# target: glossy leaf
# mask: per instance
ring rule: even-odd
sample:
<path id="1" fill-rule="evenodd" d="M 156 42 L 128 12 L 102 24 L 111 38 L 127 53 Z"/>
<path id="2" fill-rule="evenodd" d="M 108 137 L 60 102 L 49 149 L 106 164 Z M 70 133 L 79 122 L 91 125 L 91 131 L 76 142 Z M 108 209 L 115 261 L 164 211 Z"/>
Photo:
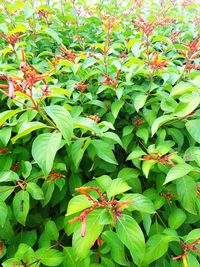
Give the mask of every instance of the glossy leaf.
<path id="1" fill-rule="evenodd" d="M 54 132 L 52 133 L 46 133 L 38 135 L 34 141 L 32 147 L 32 154 L 34 159 L 40 167 L 45 175 L 47 176 L 50 172 L 52 169 L 55 156 L 59 148 L 61 140 L 61 134 Z"/>
<path id="2" fill-rule="evenodd" d="M 132 257 L 133 262 L 138 265 L 140 266 L 145 254 L 145 243 L 144 236 L 141 229 L 135 220 L 131 217 L 127 215 L 123 215 L 123 217 L 118 219 L 116 227 L 116 231 L 117 235 L 122 242 L 128 249 L 129 250 Z"/>
<path id="3" fill-rule="evenodd" d="M 168 173 L 165 180 L 164 184 L 168 183 L 182 177 L 186 175 L 193 170 L 193 167 L 191 165 L 184 163 L 180 164 L 178 164 L 171 168 Z"/>
<path id="4" fill-rule="evenodd" d="M 71 140 L 73 133 L 73 121 L 70 114 L 64 107 L 56 105 L 52 105 L 45 108 L 45 110 L 47 113 L 53 120 L 60 131 L 65 140 L 69 143 Z"/>

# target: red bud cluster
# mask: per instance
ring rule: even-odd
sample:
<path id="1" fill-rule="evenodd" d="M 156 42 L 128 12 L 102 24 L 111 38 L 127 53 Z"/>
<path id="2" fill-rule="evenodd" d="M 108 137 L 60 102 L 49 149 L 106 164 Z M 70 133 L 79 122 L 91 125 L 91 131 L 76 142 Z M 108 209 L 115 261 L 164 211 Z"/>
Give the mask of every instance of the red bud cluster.
<path id="1" fill-rule="evenodd" d="M 174 166 L 174 164 L 170 158 L 170 157 L 176 153 L 177 152 L 174 152 L 170 154 L 164 155 L 166 156 L 162 156 L 156 152 L 154 152 L 150 154 L 157 154 L 157 158 L 156 156 L 148 155 L 142 156 L 144 157 L 140 159 L 143 160 L 154 160 L 164 165 L 168 165 L 172 167 Z"/>
<path id="2" fill-rule="evenodd" d="M 138 30 L 142 30 L 146 36 L 147 37 L 151 36 L 150 35 L 157 26 L 165 26 L 170 25 L 168 24 L 172 22 L 175 21 L 170 18 L 164 18 L 164 19 L 151 22 L 145 21 L 140 14 L 137 14 L 138 19 L 134 20 L 131 21 L 136 25 Z"/>
<path id="3" fill-rule="evenodd" d="M 200 242 L 200 238 L 197 238 L 194 242 L 187 244 L 185 244 L 185 243 L 181 241 L 181 245 L 184 252 L 182 252 L 184 253 L 178 256 L 174 257 L 173 256 L 173 260 L 182 259 L 186 256 L 187 256 L 189 250 L 193 251 L 200 255 L 200 250 L 195 246 L 198 245 Z"/>
<path id="4" fill-rule="evenodd" d="M 117 222 L 117 218 L 122 216 L 122 212 L 129 206 L 126 205 L 133 201 L 127 201 L 121 202 L 115 199 L 113 200 L 107 200 L 107 195 L 102 193 L 100 189 L 97 187 L 86 186 L 84 187 L 76 188 L 76 191 L 86 196 L 88 200 L 92 202 L 93 204 L 91 208 L 85 210 L 78 216 L 67 222 L 72 223 L 76 221 L 81 220 L 82 222 L 81 236 L 84 237 L 86 233 L 86 221 L 88 214 L 97 209 L 98 208 L 103 207 L 112 212 L 113 216 L 114 224 L 118 223 Z M 94 199 L 88 192 L 89 191 L 95 191 L 99 196 L 99 200 Z"/>
<path id="5" fill-rule="evenodd" d="M 161 196 L 165 197 L 168 201 L 171 205 L 172 203 L 172 198 L 177 195 L 176 191 L 175 193 L 171 193 L 169 189 L 167 192 L 168 193 L 165 193 L 161 192 L 160 195 Z"/>
<path id="6" fill-rule="evenodd" d="M 2 33 L 0 33 L 0 37 L 1 37 L 6 40 L 7 43 L 11 44 L 12 47 L 14 47 L 14 46 L 18 40 L 19 40 L 25 35 L 18 34 L 20 33 L 13 34 L 6 36 Z"/>
<path id="7" fill-rule="evenodd" d="M 47 176 L 52 178 L 46 182 L 50 183 L 56 180 L 57 179 L 61 178 L 65 178 L 66 176 L 62 174 L 58 173 L 55 173 L 53 169 L 52 172 Z"/>
<path id="8" fill-rule="evenodd" d="M 111 78 L 109 75 L 102 73 L 101 74 L 104 78 L 105 76 L 105 80 L 101 82 L 99 82 L 103 85 L 114 86 L 115 90 L 118 84 L 118 80 L 121 70 L 122 69 L 119 69 L 116 75 L 115 79 Z"/>
<path id="9" fill-rule="evenodd" d="M 100 119 L 98 112 L 97 114 L 88 116 L 85 117 L 88 118 L 96 122 L 97 123 L 101 121 L 101 117 Z"/>
<path id="10" fill-rule="evenodd" d="M 152 61 L 149 61 L 145 60 L 146 64 L 148 64 L 149 65 L 151 69 L 155 70 L 162 69 L 168 64 L 168 61 L 166 60 L 162 60 L 164 59 L 160 58 L 157 52 L 154 52 L 153 55 Z"/>

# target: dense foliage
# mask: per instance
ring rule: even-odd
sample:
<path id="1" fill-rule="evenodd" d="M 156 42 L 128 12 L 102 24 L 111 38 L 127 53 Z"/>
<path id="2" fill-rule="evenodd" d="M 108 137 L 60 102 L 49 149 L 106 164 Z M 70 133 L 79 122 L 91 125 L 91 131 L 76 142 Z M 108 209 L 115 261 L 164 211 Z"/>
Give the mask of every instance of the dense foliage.
<path id="1" fill-rule="evenodd" d="M 121 266 L 160 267 L 198 267 L 200 256 L 200 74 L 200 33 L 199 21 L 200 7 L 195 1 L 99 1 L 91 7 L 84 1 L 37 1 L 3 1 L 0 5 L 0 100 L 0 257 L 3 267 L 22 266 L 107 267 Z"/>

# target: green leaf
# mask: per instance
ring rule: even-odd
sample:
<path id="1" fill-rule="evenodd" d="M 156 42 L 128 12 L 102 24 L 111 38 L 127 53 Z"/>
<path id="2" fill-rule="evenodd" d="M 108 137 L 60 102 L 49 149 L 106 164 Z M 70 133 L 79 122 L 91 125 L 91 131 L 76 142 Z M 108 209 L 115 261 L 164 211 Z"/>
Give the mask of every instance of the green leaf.
<path id="1" fill-rule="evenodd" d="M 107 243 L 107 244 L 111 249 L 111 258 L 118 264 L 123 266 L 127 266 L 127 262 L 125 253 L 125 249 L 123 244 L 118 237 L 116 233 L 110 230 L 111 231 L 107 231 L 103 232 L 102 237 L 103 241 Z"/>
<path id="2" fill-rule="evenodd" d="M 7 110 L 9 111 L 5 111 L 1 113 L 0 114 L 0 126 L 2 126 L 5 122 L 6 120 L 17 114 L 21 112 L 23 112 L 23 110 Z"/>
<path id="3" fill-rule="evenodd" d="M 14 190 L 15 187 L 13 186 L 0 186 L 0 198 L 4 201 L 11 195 Z"/>
<path id="4" fill-rule="evenodd" d="M 184 117 L 188 115 L 192 112 L 198 107 L 200 102 L 200 98 L 198 97 L 194 97 L 196 98 L 192 98 L 191 101 L 187 102 L 180 102 L 177 106 L 173 113 L 173 115 L 178 117 L 180 118 Z"/>
<path id="5" fill-rule="evenodd" d="M 80 195 L 73 197 L 69 202 L 67 210 L 67 212 L 66 216 L 68 216 L 72 214 L 76 213 L 92 206 L 93 205 L 92 201 L 89 201 L 85 195 Z"/>
<path id="6" fill-rule="evenodd" d="M 141 126 L 141 127 L 137 129 L 136 134 L 136 136 L 140 137 L 144 142 L 146 145 L 149 137 L 149 129 L 143 126 Z"/>
<path id="7" fill-rule="evenodd" d="M 128 210 L 132 211 L 137 210 L 143 212 L 149 213 L 151 214 L 155 213 L 155 208 L 153 202 L 147 197 L 141 194 L 135 193 L 133 194 L 127 194 L 119 200 L 122 201 L 129 201 L 131 200 L 133 202 L 128 203 Z"/>
<path id="8" fill-rule="evenodd" d="M 152 136 L 154 135 L 161 126 L 170 121 L 174 120 L 175 117 L 171 115 L 164 115 L 160 117 L 159 117 L 153 122 L 151 130 L 152 134 Z"/>
<path id="9" fill-rule="evenodd" d="M 51 220 L 50 221 L 49 219 L 45 225 L 45 234 L 47 235 L 50 240 L 58 240 L 59 237 L 59 233 L 55 222 Z"/>
<path id="10" fill-rule="evenodd" d="M 96 63 L 96 59 L 91 57 L 92 58 L 88 58 L 83 62 L 83 66 L 82 64 L 83 69 L 85 69 L 95 64 Z"/>
<path id="11" fill-rule="evenodd" d="M 71 146 L 71 151 L 70 149 L 71 154 L 70 152 L 71 157 L 76 169 L 78 169 L 80 163 L 82 159 L 85 152 L 85 151 L 89 145 L 91 141 L 90 138 L 85 139 L 85 138 L 80 139 L 76 140 Z"/>
<path id="12" fill-rule="evenodd" d="M 17 173 L 13 171 L 9 170 L 11 171 L 4 171 L 0 172 L 0 182 L 8 182 L 12 181 L 15 182 L 19 180 L 19 177 Z"/>
<path id="13" fill-rule="evenodd" d="M 0 140 L 4 146 L 8 146 L 7 145 L 10 139 L 12 131 L 12 128 L 5 127 L 1 129 L 0 130 Z"/>
<path id="14" fill-rule="evenodd" d="M 169 238 L 166 236 L 160 234 L 156 234 L 156 235 L 151 236 L 148 240 L 146 244 L 146 252 L 144 258 L 143 264 L 144 266 L 148 265 L 156 260 L 160 258 L 167 252 L 168 248 Z"/>
<path id="15" fill-rule="evenodd" d="M 197 208 L 196 203 L 197 199 L 196 190 L 196 183 L 193 178 L 187 175 L 180 178 L 176 181 L 176 185 L 178 198 L 183 208 L 184 209 L 189 212 L 193 214 L 197 214 Z"/>
<path id="16" fill-rule="evenodd" d="M 127 215 L 123 215 L 123 217 L 122 218 L 118 218 L 116 227 L 116 231 L 117 235 L 122 242 L 129 250 L 132 257 L 133 262 L 138 266 L 140 266 L 144 256 L 145 252 L 145 241 L 143 233 L 137 222 L 131 217 Z"/>
<path id="17" fill-rule="evenodd" d="M 88 118 L 81 117 L 79 118 L 75 118 L 74 121 L 74 128 L 83 128 L 84 130 L 93 132 L 98 136 L 102 135 L 101 134 L 100 129 L 97 123 L 94 121 Z"/>
<path id="18" fill-rule="evenodd" d="M 34 13 L 34 9 L 32 9 L 28 6 L 30 5 L 25 4 L 24 7 L 24 15 L 25 19 L 27 19 L 31 17 Z"/>
<path id="19" fill-rule="evenodd" d="M 28 183 L 26 187 L 27 191 L 29 192 L 33 199 L 38 200 L 44 199 L 44 195 L 42 190 L 36 183 L 32 182 L 28 182 Z"/>
<path id="20" fill-rule="evenodd" d="M 116 160 L 113 152 L 109 144 L 108 144 L 101 140 L 93 140 L 92 139 L 91 144 L 94 145 L 97 156 L 105 161 L 110 163 L 113 164 L 118 165 L 117 161 Z"/>
<path id="21" fill-rule="evenodd" d="M 111 176 L 105 175 L 103 175 L 97 178 L 95 178 L 95 179 L 99 185 L 103 190 L 104 191 L 106 191 L 108 187 L 109 188 L 111 186 L 112 180 L 110 177 Z"/>
<path id="22" fill-rule="evenodd" d="M 199 136 L 200 128 L 200 119 L 196 119 L 194 120 L 190 120 L 185 124 L 186 128 L 189 133 L 194 139 L 196 142 L 200 143 L 200 134 Z"/>
<path id="23" fill-rule="evenodd" d="M 187 217 L 185 213 L 182 209 L 177 208 L 171 212 L 170 213 L 168 219 L 168 223 L 170 228 L 175 229 L 179 228 L 184 222 L 185 221 Z"/>
<path id="24" fill-rule="evenodd" d="M 23 190 L 22 190 L 18 192 L 17 192 L 15 196 L 14 195 L 13 204 L 13 212 L 16 219 L 20 224 L 25 225 L 26 219 L 29 211 L 30 201 L 29 193 L 27 191 Z"/>
<path id="25" fill-rule="evenodd" d="M 52 267 L 60 265 L 63 261 L 63 254 L 59 251 L 55 249 L 47 248 L 40 248 L 42 249 L 38 249 L 35 253 L 36 257 L 40 262 L 46 266 L 52 266 Z"/>
<path id="26" fill-rule="evenodd" d="M 104 137 L 112 140 L 116 143 L 117 143 L 121 146 L 123 146 L 121 140 L 117 134 L 113 132 L 107 132 L 103 133 L 102 137 Z"/>
<path id="27" fill-rule="evenodd" d="M 139 147 L 135 147 L 131 153 L 129 155 L 126 160 L 132 160 L 138 158 L 139 158 L 144 155 L 146 155 L 146 153 Z"/>
<path id="28" fill-rule="evenodd" d="M 116 120 L 116 116 L 117 117 L 120 110 L 124 104 L 124 101 L 120 100 L 116 100 L 118 101 L 113 102 L 111 106 L 111 110 L 112 114 Z"/>
<path id="29" fill-rule="evenodd" d="M 22 175 L 25 179 L 28 178 L 32 170 L 32 164 L 28 161 L 22 161 L 22 165 L 21 163 L 22 167 Z"/>
<path id="30" fill-rule="evenodd" d="M 148 178 L 149 173 L 151 169 L 157 162 L 154 160 L 147 160 L 143 162 L 142 166 L 142 170 L 146 178 Z"/>
<path id="31" fill-rule="evenodd" d="M 8 209 L 7 206 L 4 201 L 0 198 L 0 215 L 1 213 L 0 220 L 0 226 L 3 227 L 6 221 L 8 213 Z"/>
<path id="32" fill-rule="evenodd" d="M 173 96 L 182 95 L 189 92 L 198 91 L 197 88 L 195 88 L 193 84 L 188 82 L 185 82 L 181 81 L 181 82 L 177 84 L 173 87 L 170 95 Z"/>
<path id="33" fill-rule="evenodd" d="M 13 264 L 17 266 L 18 264 L 18 266 L 22 265 L 22 263 L 19 259 L 15 258 L 12 258 L 5 260 L 2 265 L 4 267 L 9 267 L 13 265 Z"/>
<path id="34" fill-rule="evenodd" d="M 54 191 L 55 185 L 54 183 L 50 183 L 44 182 L 42 186 L 42 190 L 44 193 L 44 200 L 40 201 L 42 202 L 42 205 L 43 207 L 47 205 L 50 201 L 52 197 Z"/>
<path id="35" fill-rule="evenodd" d="M 83 259 L 87 257 L 90 251 L 90 248 L 95 242 L 101 233 L 103 229 L 103 225 L 101 225 L 99 221 L 101 216 L 104 211 L 104 209 L 97 209 L 92 212 L 87 216 L 86 225 L 86 233 L 84 237 L 81 236 L 81 230 L 82 226 L 80 221 L 73 235 L 72 244 L 76 256 L 76 260 L 78 260 Z"/>
<path id="36" fill-rule="evenodd" d="M 46 28 L 42 30 L 41 33 L 44 33 L 48 35 L 54 39 L 57 43 L 57 44 L 61 44 L 62 40 L 55 31 L 49 28 Z"/>
<path id="37" fill-rule="evenodd" d="M 63 252 L 64 259 L 63 260 L 63 266 L 77 267 L 77 262 L 75 261 L 75 257 L 73 248 L 71 247 L 64 247 Z"/>
<path id="38" fill-rule="evenodd" d="M 19 133 L 11 139 L 11 140 L 13 144 L 20 138 L 31 133 L 33 131 L 43 128 L 47 128 L 49 127 L 44 124 L 36 121 L 32 122 L 26 122 L 23 124 L 22 125 L 19 130 Z"/>
<path id="39" fill-rule="evenodd" d="M 182 177 L 186 175 L 193 170 L 193 167 L 191 165 L 184 163 L 180 163 L 182 164 L 178 164 L 171 168 L 168 173 L 166 178 L 164 184 L 166 184 L 172 181 Z"/>
<path id="40" fill-rule="evenodd" d="M 56 105 L 52 105 L 52 106 L 45 107 L 45 111 L 47 112 L 48 116 L 50 116 L 56 124 L 56 125 L 60 131 L 64 138 L 68 143 L 70 142 L 73 134 L 73 122 L 72 118 L 70 114 L 64 107 Z"/>
<path id="41" fill-rule="evenodd" d="M 57 151 L 58 151 L 61 141 L 61 134 L 59 133 L 54 132 L 52 133 L 46 133 L 38 135 L 34 141 L 32 147 L 32 154 L 34 159 L 38 164 L 42 170 L 46 177 L 49 173 L 50 173 L 52 169 L 55 156 Z"/>
<path id="42" fill-rule="evenodd" d="M 185 242 L 187 242 L 191 243 L 198 239 L 199 237 L 200 239 L 200 228 L 196 228 L 198 229 L 193 229 L 193 230 L 189 232 L 185 239 Z"/>
<path id="43" fill-rule="evenodd" d="M 49 96 L 53 96 L 57 95 L 58 97 L 61 93 L 61 95 L 65 95 L 69 98 L 71 95 L 71 94 L 67 89 L 61 88 L 49 87 L 50 91 L 52 91 L 48 94 L 47 98 Z M 68 63 L 72 64 L 71 62 Z M 63 61 L 66 62 L 66 61 L 67 60 Z M 60 65 L 60 60 L 59 63 Z"/>
<path id="44" fill-rule="evenodd" d="M 107 194 L 108 198 L 110 198 L 114 196 L 122 193 L 127 191 L 131 189 L 131 188 L 123 179 L 119 178 L 113 180 L 112 181 L 108 189 L 107 190 Z"/>
<path id="45" fill-rule="evenodd" d="M 136 96 L 134 100 L 134 106 L 137 112 L 145 105 L 146 100 L 148 96 L 143 94 L 140 94 Z"/>
<path id="46" fill-rule="evenodd" d="M 186 258 L 187 260 L 187 262 L 188 266 L 197 267 L 199 267 L 199 261 L 195 256 L 190 253 L 189 253 Z"/>

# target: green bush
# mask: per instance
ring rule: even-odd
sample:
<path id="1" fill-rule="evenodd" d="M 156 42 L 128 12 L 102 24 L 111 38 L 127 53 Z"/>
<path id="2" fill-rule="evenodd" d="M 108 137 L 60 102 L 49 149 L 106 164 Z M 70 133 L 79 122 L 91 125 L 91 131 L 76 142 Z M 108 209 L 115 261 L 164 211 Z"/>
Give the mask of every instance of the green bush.
<path id="1" fill-rule="evenodd" d="M 198 267 L 200 255 L 200 112 L 200 49 L 199 20 L 200 6 L 194 1 L 99 1 L 91 6 L 85 1 L 61 1 L 3 1 L 0 5 L 1 14 L 0 19 L 0 152 L 0 257 L 3 267 L 19 266 L 30 267 L 42 266 L 91 267 L 99 266 L 180 267 Z"/>

